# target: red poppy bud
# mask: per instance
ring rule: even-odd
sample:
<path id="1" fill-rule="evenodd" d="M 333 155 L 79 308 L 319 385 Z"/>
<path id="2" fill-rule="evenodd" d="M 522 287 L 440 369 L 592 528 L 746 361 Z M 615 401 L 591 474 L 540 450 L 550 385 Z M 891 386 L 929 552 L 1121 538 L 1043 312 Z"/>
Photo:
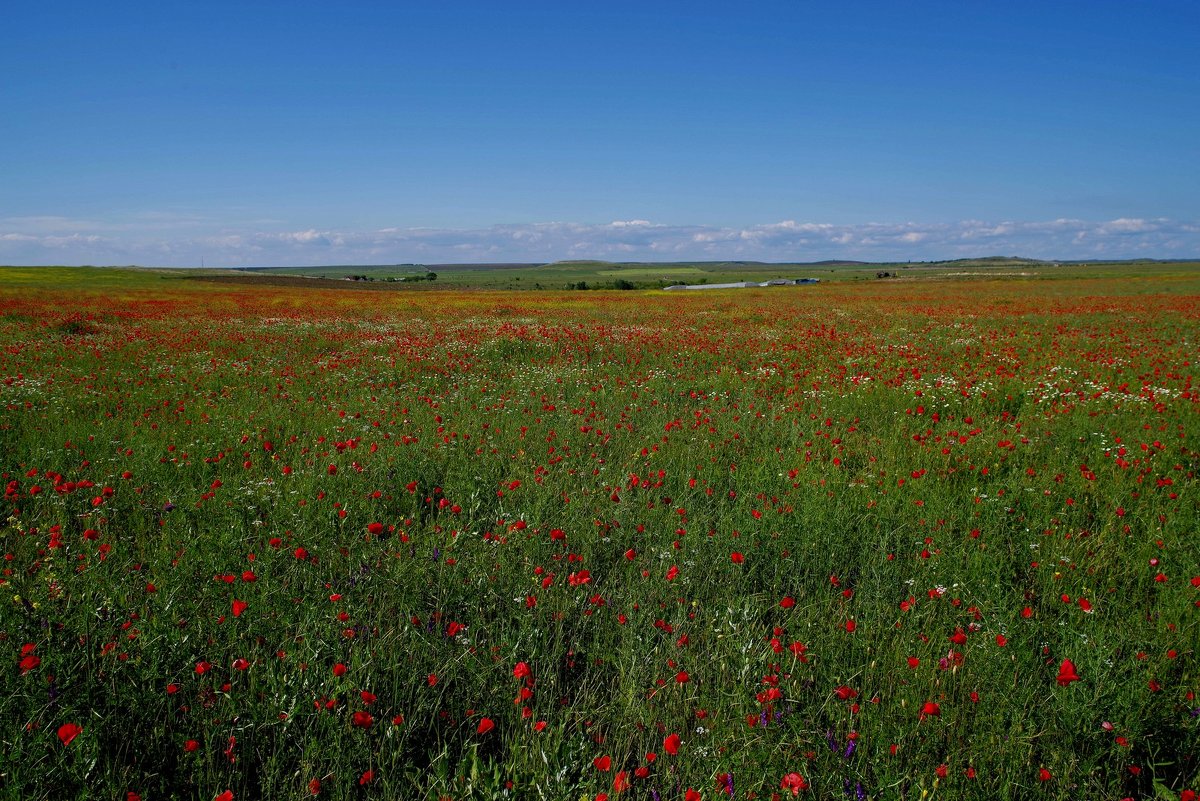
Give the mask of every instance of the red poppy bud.
<path id="1" fill-rule="evenodd" d="M 1060 666 L 1059 672 L 1057 678 L 1058 685 L 1064 687 L 1075 681 L 1079 681 L 1080 679 L 1073 664 L 1070 659 L 1064 659 Z"/>

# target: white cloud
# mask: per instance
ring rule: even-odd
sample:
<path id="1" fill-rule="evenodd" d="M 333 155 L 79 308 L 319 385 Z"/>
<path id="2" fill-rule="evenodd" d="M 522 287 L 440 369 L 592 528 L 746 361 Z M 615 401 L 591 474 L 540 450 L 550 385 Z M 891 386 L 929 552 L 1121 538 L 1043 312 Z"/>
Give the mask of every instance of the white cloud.
<path id="1" fill-rule="evenodd" d="M 1068 219 L 1029 222 L 968 220 L 949 223 L 890 223 L 838 224 L 789 220 L 739 227 L 664 224 L 635 219 L 599 224 L 556 222 L 499 225 L 469 229 L 444 229 L 395 226 L 371 230 L 323 230 L 318 228 L 259 230 L 210 228 L 193 218 L 177 218 L 143 215 L 109 225 L 60 217 L 0 218 L 0 264 L 140 264 L 158 266 L 226 265 L 239 266 L 425 262 L 514 261 L 544 262 L 565 258 L 802 261 L 843 258 L 865 260 L 921 260 L 991 255 L 1019 255 L 1051 259 L 1152 257 L 1175 258 L 1200 256 L 1200 221 L 1128 218 L 1097 222 Z"/>
<path id="2" fill-rule="evenodd" d="M 1101 229 L 1108 233 L 1137 233 L 1156 230 L 1158 226 L 1158 221 L 1149 221 L 1141 219 L 1120 218 L 1101 225 Z"/>

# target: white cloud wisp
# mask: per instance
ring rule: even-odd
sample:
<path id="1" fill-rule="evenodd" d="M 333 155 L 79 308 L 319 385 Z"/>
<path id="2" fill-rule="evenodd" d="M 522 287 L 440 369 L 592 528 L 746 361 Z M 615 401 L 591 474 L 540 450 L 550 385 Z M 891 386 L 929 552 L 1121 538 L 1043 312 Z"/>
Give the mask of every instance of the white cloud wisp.
<path id="1" fill-rule="evenodd" d="M 872 261 L 930 260 L 1003 255 L 1050 259 L 1200 258 L 1200 223 L 1165 219 L 1117 219 L 1099 222 L 1068 219 L 1034 222 L 993 222 L 828 224 L 788 220 L 745 227 L 659 224 L 639 219 L 597 224 L 554 222 L 497 225 L 471 229 L 392 227 L 373 230 L 200 230 L 193 224 L 174 231 L 134 222 L 107 225 L 56 217 L 0 219 L 0 264 L 136 264 L 146 266 L 247 266 L 417 263 L 542 262 L 571 259 L 658 261 L 752 260 L 774 262 L 801 262 L 837 259 Z"/>

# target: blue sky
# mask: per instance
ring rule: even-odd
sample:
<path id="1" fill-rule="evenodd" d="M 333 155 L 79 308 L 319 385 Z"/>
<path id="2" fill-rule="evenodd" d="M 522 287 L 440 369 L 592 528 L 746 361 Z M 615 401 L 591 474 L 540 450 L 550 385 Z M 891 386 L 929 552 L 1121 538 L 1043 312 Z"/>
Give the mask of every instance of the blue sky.
<path id="1" fill-rule="evenodd" d="M 233 265 L 551 260 L 558 258 L 918 259 L 1001 254 L 1063 258 L 1200 256 L 1200 68 L 1200 5 L 1193 2 L 934 2 L 588 3 L 14 2 L 0 38 L 0 263 L 53 264 Z"/>

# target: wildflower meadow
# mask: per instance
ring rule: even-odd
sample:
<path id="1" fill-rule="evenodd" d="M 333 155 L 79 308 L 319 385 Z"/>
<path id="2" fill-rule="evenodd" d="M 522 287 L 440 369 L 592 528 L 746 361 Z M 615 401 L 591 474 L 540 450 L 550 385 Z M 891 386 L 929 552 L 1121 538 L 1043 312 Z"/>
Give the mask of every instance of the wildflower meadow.
<path id="1" fill-rule="evenodd" d="M 149 271 L 0 269 L 0 472 L 4 485 L 0 611 L 0 797 L 19 799 L 655 799 L 1194 799 L 1200 788 L 1200 519 L 1198 508 L 1200 275 L 825 282 L 817 286 L 698 292 L 373 292 L 191 281 Z"/>

